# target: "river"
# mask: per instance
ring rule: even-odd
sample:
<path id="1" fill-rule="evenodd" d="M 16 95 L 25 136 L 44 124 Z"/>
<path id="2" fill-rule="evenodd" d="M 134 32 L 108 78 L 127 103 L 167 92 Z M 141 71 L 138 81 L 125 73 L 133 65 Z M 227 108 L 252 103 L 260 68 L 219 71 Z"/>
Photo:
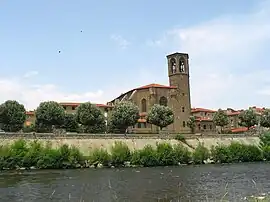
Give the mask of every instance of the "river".
<path id="1" fill-rule="evenodd" d="M 262 163 L 254 164 L 209 165 L 195 166 L 171 167 L 145 168 L 102 169 L 64 170 L 51 170 L 0 172 L 0 201 L 11 202 L 31 202 L 35 201 L 42 202 L 108 202 L 117 201 L 130 202 L 173 201 L 220 201 L 225 194 L 224 200 L 233 201 L 241 201 L 245 196 L 256 195 L 270 192 L 270 171 L 269 173 L 270 164 Z"/>

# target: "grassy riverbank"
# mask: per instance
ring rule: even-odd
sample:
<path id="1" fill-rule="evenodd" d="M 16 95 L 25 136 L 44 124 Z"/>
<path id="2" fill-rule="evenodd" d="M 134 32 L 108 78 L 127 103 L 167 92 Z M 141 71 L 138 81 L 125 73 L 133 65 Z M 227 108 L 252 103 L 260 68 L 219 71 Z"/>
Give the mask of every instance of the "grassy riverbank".
<path id="1" fill-rule="evenodd" d="M 254 145 L 246 145 L 234 142 L 227 146 L 221 145 L 213 147 L 209 150 L 200 143 L 192 152 L 181 144 L 175 145 L 173 146 L 167 143 L 159 143 L 155 148 L 147 144 L 142 150 L 130 151 L 127 145 L 120 141 L 116 141 L 109 151 L 102 149 L 98 149 L 90 151 L 88 156 L 83 156 L 79 149 L 77 148 L 64 145 L 57 149 L 53 148 L 48 144 L 44 145 L 37 141 L 27 144 L 25 140 L 18 140 L 10 145 L 0 147 L 0 169 L 32 169 L 36 168 L 41 169 L 59 169 L 74 168 L 97 167 L 114 167 L 123 166 L 127 167 L 134 166 L 143 166 L 147 167 L 156 166 L 166 166 L 186 164 L 222 163 L 253 162 L 270 160 L 270 147 L 265 140 L 260 148 Z"/>

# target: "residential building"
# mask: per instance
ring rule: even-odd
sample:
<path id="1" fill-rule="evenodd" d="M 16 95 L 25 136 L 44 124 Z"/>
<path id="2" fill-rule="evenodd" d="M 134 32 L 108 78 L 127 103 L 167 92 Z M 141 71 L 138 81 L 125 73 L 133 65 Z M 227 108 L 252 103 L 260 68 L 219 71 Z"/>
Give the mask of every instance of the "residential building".
<path id="1" fill-rule="evenodd" d="M 64 108 L 66 113 L 71 114 L 75 114 L 77 107 L 82 103 L 66 102 L 60 102 L 59 104 Z M 35 111 L 27 111 L 26 114 L 26 120 L 25 125 L 29 126 L 30 125 L 34 123 L 35 123 L 36 116 L 35 115 Z M 107 119 L 108 115 L 110 112 L 112 108 L 113 107 L 103 104 L 95 104 L 102 112 L 104 114 L 107 124 Z"/>
<path id="2" fill-rule="evenodd" d="M 191 115 L 195 117 L 196 124 L 195 129 L 195 133 L 212 133 L 216 131 L 216 127 L 214 123 L 213 124 L 213 119 L 214 115 L 216 112 L 217 111 L 208 109 L 202 108 L 192 108 L 191 113 Z"/>

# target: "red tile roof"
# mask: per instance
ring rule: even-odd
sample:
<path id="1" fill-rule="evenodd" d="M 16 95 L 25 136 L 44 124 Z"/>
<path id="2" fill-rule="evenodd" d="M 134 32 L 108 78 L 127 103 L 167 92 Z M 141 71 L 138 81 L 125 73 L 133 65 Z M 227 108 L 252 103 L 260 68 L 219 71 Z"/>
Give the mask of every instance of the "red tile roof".
<path id="1" fill-rule="evenodd" d="M 249 129 L 247 127 L 244 127 L 240 128 L 236 128 L 231 130 L 232 133 L 241 132 L 245 132 Z"/>
<path id="2" fill-rule="evenodd" d="M 142 112 L 138 115 L 142 116 L 146 116 L 147 114 L 147 112 Z"/>
<path id="3" fill-rule="evenodd" d="M 80 105 L 81 103 L 66 102 L 60 102 L 59 104 L 62 106 L 69 106 L 76 107 Z M 94 104 L 98 107 L 113 107 L 108 105 L 102 104 Z"/>
<path id="4" fill-rule="evenodd" d="M 235 116 L 240 114 L 242 112 L 239 111 L 235 111 L 237 112 L 230 112 L 226 115 L 231 116 Z"/>
<path id="5" fill-rule="evenodd" d="M 201 112 L 205 112 L 214 113 L 217 111 L 203 108 L 192 108 L 191 111 L 192 113 Z"/>
<path id="6" fill-rule="evenodd" d="M 152 83 L 154 84 L 151 84 L 139 87 L 134 89 L 134 90 L 138 90 L 152 88 L 162 88 L 171 89 L 175 89 L 178 87 L 174 86 L 167 86 L 159 84 Z"/>
<path id="7" fill-rule="evenodd" d="M 34 111 L 26 111 L 26 115 L 34 115 Z"/>
<path id="8" fill-rule="evenodd" d="M 150 84 L 136 88 L 133 89 L 121 94 L 121 95 L 110 101 L 109 103 L 113 102 L 115 100 L 120 98 L 120 97 L 125 95 L 126 94 L 131 92 L 135 90 L 140 90 L 152 88 L 157 88 L 172 89 L 177 89 L 177 87 L 175 86 L 167 86 L 159 84 L 151 83 L 153 84 Z"/>
<path id="9" fill-rule="evenodd" d="M 141 123 L 146 123 L 146 119 L 138 119 L 138 122 Z"/>
<path id="10" fill-rule="evenodd" d="M 248 131 L 248 128 L 246 127 L 242 127 L 240 128 L 236 128 L 231 130 L 232 133 L 240 132 L 244 132 Z M 256 128 L 254 126 L 249 129 L 251 129 Z"/>

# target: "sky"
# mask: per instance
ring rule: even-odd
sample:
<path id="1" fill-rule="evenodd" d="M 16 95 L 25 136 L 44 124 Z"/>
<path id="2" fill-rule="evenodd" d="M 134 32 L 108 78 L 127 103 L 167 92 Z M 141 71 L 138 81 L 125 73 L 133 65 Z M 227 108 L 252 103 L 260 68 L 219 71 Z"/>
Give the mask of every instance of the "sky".
<path id="1" fill-rule="evenodd" d="M 175 52 L 184 52 L 189 54 L 190 60 L 190 78 L 192 107 L 201 107 L 213 109 L 228 108 L 242 109 L 250 106 L 269 107 L 270 103 L 270 0 L 230 0 L 224 1 L 208 0 L 201 1 L 193 0 L 144 1 L 140 0 L 134 1 L 116 0 L 112 1 L 66 0 L 48 0 L 38 1 L 34 0 L 14 1 L 0 0 L 0 103 L 12 99 L 23 103 L 28 110 L 36 108 L 41 101 L 54 100 L 60 102 L 80 102 L 105 103 L 131 89 L 152 83 L 168 85 L 167 64 L 166 55 Z"/>

